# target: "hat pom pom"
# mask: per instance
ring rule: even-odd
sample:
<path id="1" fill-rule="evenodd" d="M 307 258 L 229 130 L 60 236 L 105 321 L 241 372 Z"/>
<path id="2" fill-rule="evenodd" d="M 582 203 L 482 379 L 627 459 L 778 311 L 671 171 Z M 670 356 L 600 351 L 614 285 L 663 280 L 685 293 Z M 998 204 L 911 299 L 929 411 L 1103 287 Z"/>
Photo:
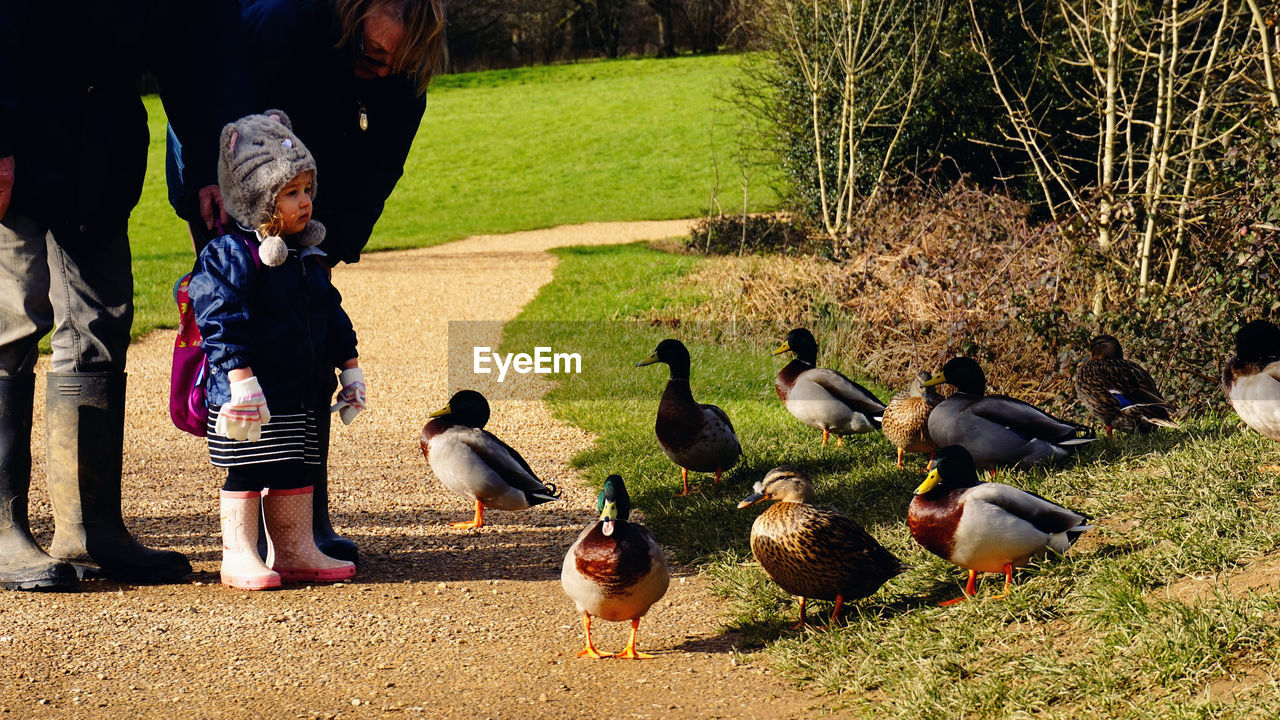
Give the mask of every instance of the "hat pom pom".
<path id="1" fill-rule="evenodd" d="M 282 238 L 278 236 L 268 236 L 262 240 L 259 250 L 259 256 L 262 262 L 267 266 L 274 267 L 282 265 L 287 258 L 288 250 Z"/>

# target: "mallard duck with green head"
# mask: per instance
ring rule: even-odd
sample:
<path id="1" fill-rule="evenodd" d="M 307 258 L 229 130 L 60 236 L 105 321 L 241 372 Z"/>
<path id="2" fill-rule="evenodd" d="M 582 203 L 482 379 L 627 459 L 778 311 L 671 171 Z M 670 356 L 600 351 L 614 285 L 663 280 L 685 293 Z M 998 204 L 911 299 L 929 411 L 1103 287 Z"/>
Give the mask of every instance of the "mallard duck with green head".
<path id="1" fill-rule="evenodd" d="M 1012 570 L 1049 551 L 1062 554 L 1091 526 L 1086 524 L 1086 516 L 1026 491 L 1008 485 L 980 480 L 972 457 L 962 446 L 952 445 L 938 450 L 933 469 L 917 489 L 908 509 L 908 525 L 913 538 L 928 551 L 968 571 L 968 580 L 962 597 L 941 604 L 948 605 L 964 600 L 976 593 L 976 573 L 981 572 L 1002 572 L 1005 576 L 1005 590 L 997 599 L 1006 597 L 1012 583 Z"/>
<path id="2" fill-rule="evenodd" d="M 679 340 L 664 339 L 649 358 L 636 364 L 639 367 L 665 362 L 669 369 L 669 378 L 660 401 L 655 426 L 655 434 L 664 453 L 681 468 L 683 487 L 681 497 L 689 493 L 688 472 L 715 473 L 715 483 L 719 482 L 722 472 L 733 467 L 742 455 L 741 446 L 727 414 L 719 407 L 709 404 L 700 404 L 694 400 L 689 383 L 691 360 L 688 350 Z"/>
<path id="3" fill-rule="evenodd" d="M 1280 328 L 1266 320 L 1254 320 L 1244 325 L 1236 334 L 1235 353 L 1226 360 L 1222 377 L 1222 387 L 1236 412 L 1247 425 L 1266 437 L 1280 442 Z"/>
<path id="4" fill-rule="evenodd" d="M 896 394 L 890 401 L 883 414 L 882 429 L 884 436 L 897 447 L 897 467 L 903 468 L 903 456 L 905 452 L 929 453 L 931 461 L 936 447 L 928 433 L 927 422 L 931 412 L 944 398 L 931 386 L 924 386 L 932 377 L 928 371 L 921 371 L 906 390 Z"/>
<path id="5" fill-rule="evenodd" d="M 807 597 L 836 602 L 830 621 L 835 623 L 845 601 L 866 597 L 874 593 L 886 582 L 909 568 L 851 519 L 836 509 L 814 505 L 814 491 L 808 475 L 794 467 L 782 466 L 771 470 L 753 488 L 754 492 L 739 503 L 741 509 L 766 501 L 775 501 L 753 523 L 750 535 L 751 552 L 768 575 L 786 592 L 800 597 L 798 629 L 806 623 L 805 608 Z"/>
<path id="6" fill-rule="evenodd" d="M 423 453 L 433 471 L 445 486 L 456 495 L 476 502 L 474 520 L 451 524 L 455 528 L 473 529 L 483 526 L 484 507 L 510 511 L 524 510 L 539 504 L 559 499 L 560 494 L 555 485 L 541 481 L 520 454 L 494 435 L 483 429 L 490 416 L 490 408 L 484 396 L 473 390 L 463 390 L 454 394 L 443 408 L 430 414 L 431 419 L 421 431 L 420 444 Z"/>
<path id="7" fill-rule="evenodd" d="M 987 395 L 985 374 L 977 362 L 967 357 L 957 357 L 948 361 L 939 373 L 923 384 L 928 387 L 944 382 L 955 386 L 955 392 L 935 407 L 929 416 L 927 427 L 930 436 L 937 446 L 961 445 L 970 453 L 978 468 L 1014 467 L 1020 469 L 1060 461 L 1070 456 L 1083 444 L 1096 440 L 1090 429 L 1055 417 L 1025 402 L 1003 395 Z"/>
<path id="8" fill-rule="evenodd" d="M 586 646 L 577 657 L 603 658 L 594 645 L 591 634 L 591 619 L 596 617 L 615 622 L 631 621 L 631 628 L 628 646 L 614 657 L 637 659 L 654 657 L 636 650 L 636 634 L 642 617 L 665 593 L 669 584 L 669 573 L 665 554 L 648 528 L 629 520 L 631 503 L 622 478 L 616 474 L 608 477 L 598 496 L 599 519 L 583 530 L 567 552 L 562 566 L 561 581 L 563 589 L 583 615 Z"/>
<path id="9" fill-rule="evenodd" d="M 1109 335 L 1100 335 L 1093 338 L 1089 343 L 1090 358 L 1080 364 L 1074 377 L 1074 384 L 1077 397 L 1090 413 L 1104 424 L 1107 435 L 1111 436 L 1113 429 L 1128 433 L 1149 431 L 1156 427 L 1178 428 L 1171 415 L 1177 409 L 1161 395 L 1151 375 L 1140 365 L 1124 356 L 1119 340 Z"/>
<path id="10" fill-rule="evenodd" d="M 822 444 L 826 445 L 831 434 L 837 435 L 837 444 L 842 444 L 843 435 L 873 432 L 880 429 L 885 406 L 872 392 L 835 370 L 817 367 L 818 344 L 811 332 L 803 328 L 790 330 L 783 342 L 772 354 L 794 353 L 795 358 L 780 370 L 775 381 L 776 392 L 788 410 L 798 420 L 823 432 Z"/>

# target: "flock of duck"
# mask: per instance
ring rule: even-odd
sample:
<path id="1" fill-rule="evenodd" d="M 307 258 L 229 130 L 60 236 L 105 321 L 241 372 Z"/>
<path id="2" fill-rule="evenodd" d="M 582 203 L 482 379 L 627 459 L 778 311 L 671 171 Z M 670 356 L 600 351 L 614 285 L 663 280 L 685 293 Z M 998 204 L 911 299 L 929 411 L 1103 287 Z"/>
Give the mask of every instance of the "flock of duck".
<path id="1" fill-rule="evenodd" d="M 834 370 L 817 367 L 818 344 L 808 329 L 792 330 L 774 354 L 791 353 L 796 357 L 779 372 L 774 385 L 780 399 L 795 418 L 821 431 L 824 447 L 830 438 L 879 431 L 897 447 L 899 468 L 905 453 L 930 453 L 929 470 L 910 501 L 906 519 L 914 541 L 969 573 L 962 597 L 942 603 L 948 605 L 975 595 L 977 572 L 1005 574 L 1004 597 L 1010 590 L 1013 570 L 1050 551 L 1062 554 L 1090 527 L 1086 515 L 1010 485 L 979 480 L 980 470 L 1022 469 L 1059 462 L 1096 437 L 1090 428 L 1057 418 L 1026 402 L 986 391 L 986 378 L 980 365 L 968 357 L 951 358 L 936 375 L 924 371 L 885 406 L 873 393 Z M 800 598 L 798 628 L 805 624 L 805 603 L 810 597 L 834 602 L 833 624 L 846 601 L 873 595 L 886 581 L 910 569 L 854 521 L 836 509 L 814 505 L 814 488 L 801 468 L 782 466 L 770 470 L 738 508 L 774 501 L 753 523 L 749 540 L 754 558 L 783 590 Z M 639 620 L 666 591 L 669 579 L 665 554 L 650 530 L 628 519 L 632 504 L 621 476 L 610 475 L 597 497 L 598 519 L 583 530 L 566 552 L 561 575 L 562 586 L 583 617 L 586 645 L 578 656 L 603 657 L 591 639 L 591 618 L 632 622 L 629 643 L 616 657 L 652 657 L 635 649 Z M 517 452 L 485 429 L 490 410 L 482 394 L 466 389 L 455 394 L 422 429 L 420 443 L 430 467 L 451 492 L 475 502 L 475 518 L 453 527 L 480 528 L 485 507 L 516 511 L 559 498 L 558 488 L 540 480 Z M 715 405 L 697 403 L 689 387 L 690 353 L 680 341 L 667 338 L 639 366 L 666 363 L 670 375 L 658 407 L 655 431 L 660 448 L 681 470 L 684 496 L 689 492 L 688 472 L 715 473 L 715 482 L 739 461 L 743 451 L 728 415 Z M 1090 357 L 1080 364 L 1073 380 L 1078 399 L 1107 430 L 1141 434 L 1158 427 L 1174 427 L 1175 406 L 1163 397 L 1147 370 L 1125 357 L 1116 338 L 1103 334 L 1090 341 Z M 1260 433 L 1280 442 L 1280 328 L 1262 319 L 1243 325 L 1223 372 L 1222 388 L 1242 420 Z M 955 389 L 945 398 L 934 389 L 943 383 Z"/>

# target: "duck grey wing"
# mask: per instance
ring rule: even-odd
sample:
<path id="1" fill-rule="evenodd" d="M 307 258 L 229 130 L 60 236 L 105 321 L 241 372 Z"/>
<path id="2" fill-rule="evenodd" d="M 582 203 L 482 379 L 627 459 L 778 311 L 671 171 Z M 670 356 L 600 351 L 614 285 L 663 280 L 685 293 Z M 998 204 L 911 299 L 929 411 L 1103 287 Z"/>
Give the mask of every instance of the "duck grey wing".
<path id="1" fill-rule="evenodd" d="M 1081 525 L 1087 520 L 1087 516 L 1064 507 L 1033 493 L 999 483 L 982 483 L 967 491 L 965 502 L 985 502 L 999 507 L 1005 511 L 1031 524 L 1041 531 L 1050 534 L 1067 532 Z"/>
<path id="2" fill-rule="evenodd" d="M 528 492 L 538 493 L 558 497 L 560 492 L 554 486 L 542 482 L 519 453 L 488 431 L 482 430 L 477 434 L 469 434 L 463 437 L 468 446 L 511 487 Z"/>
<path id="3" fill-rule="evenodd" d="M 717 406 L 709 404 L 701 404 L 700 407 L 713 413 L 725 423 L 731 433 L 736 437 L 736 432 L 727 414 L 722 409 Z"/>
<path id="4" fill-rule="evenodd" d="M 994 423 L 1000 424 L 1028 437 L 1059 443 L 1076 438 L 1077 433 L 1086 429 L 1073 423 L 1055 417 L 1025 402 L 1003 395 L 988 395 L 969 406 L 968 411 L 974 415 Z"/>
<path id="5" fill-rule="evenodd" d="M 816 368 L 805 372 L 806 379 L 810 379 L 853 410 L 871 419 L 882 415 L 886 406 L 870 391 L 837 371 L 825 368 Z"/>

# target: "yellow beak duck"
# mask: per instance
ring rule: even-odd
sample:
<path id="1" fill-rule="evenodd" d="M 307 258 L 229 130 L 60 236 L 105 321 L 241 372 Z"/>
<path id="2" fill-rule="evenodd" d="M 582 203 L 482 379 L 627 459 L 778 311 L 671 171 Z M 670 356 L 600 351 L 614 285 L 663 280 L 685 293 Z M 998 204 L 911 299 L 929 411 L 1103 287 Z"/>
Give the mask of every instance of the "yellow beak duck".
<path id="1" fill-rule="evenodd" d="M 799 328 L 790 331 L 783 342 L 772 354 L 777 355 L 788 352 L 794 353 L 796 358 L 781 369 L 775 381 L 775 390 L 789 412 L 801 422 L 823 431 L 823 446 L 827 444 L 830 433 L 837 434 L 837 444 L 842 444 L 842 435 L 871 432 L 880 429 L 880 419 L 886 407 L 870 391 L 836 371 L 816 366 L 818 347 L 813 335 L 807 329 Z"/>
<path id="2" fill-rule="evenodd" d="M 1095 440 L 1089 429 L 1052 416 L 1025 402 L 1003 395 L 987 395 L 985 375 L 977 362 L 969 358 L 957 357 L 947 362 L 939 373 L 923 384 L 928 387 L 945 382 L 954 386 L 957 391 L 936 406 L 929 416 L 927 427 L 929 435 L 938 447 L 961 444 L 971 455 L 978 468 L 1013 467 L 1021 469 L 1062 460 L 1073 454 L 1078 446 Z"/>
<path id="3" fill-rule="evenodd" d="M 1004 484 L 980 482 L 972 457 L 963 447 L 952 445 L 938 450 L 934 468 L 916 491 L 908 509 L 908 525 L 913 538 L 928 551 L 968 571 L 968 580 L 962 597 L 941 604 L 949 605 L 963 600 L 976 593 L 976 572 L 1004 572 L 1006 589 L 997 599 L 1006 597 L 1012 582 L 1012 569 L 1049 550 L 1062 554 L 1091 526 L 1086 524 L 1086 516 L 1028 492 Z"/>
<path id="4" fill-rule="evenodd" d="M 510 511 L 524 510 L 536 505 L 558 499 L 560 494 L 554 484 L 541 482 L 519 453 L 491 433 L 483 429 L 490 416 L 490 408 L 485 398 L 479 392 L 464 390 L 454 394 L 444 408 L 430 414 L 431 420 L 421 429 L 420 444 L 424 455 L 433 471 L 450 491 L 461 497 L 475 500 L 474 520 L 451 524 L 457 528 L 473 529 L 483 526 L 483 511 L 485 507 Z"/>
<path id="5" fill-rule="evenodd" d="M 562 587 L 583 615 L 587 646 L 577 657 L 601 658 L 591 639 L 591 620 L 593 616 L 612 621 L 631 620 L 630 638 L 626 648 L 614 657 L 638 659 L 654 657 L 636 650 L 636 634 L 641 618 L 665 593 L 670 582 L 666 557 L 651 531 L 642 525 L 629 521 L 630 501 L 622 477 L 612 474 L 606 480 L 598 498 L 599 519 L 582 531 L 565 555 L 561 576 Z"/>
<path id="6" fill-rule="evenodd" d="M 931 411 L 945 399 L 931 386 L 926 388 L 925 383 L 931 379 L 931 373 L 921 371 L 911 383 L 908 389 L 895 395 L 884 410 L 882 422 L 882 430 L 885 437 L 897 447 L 897 467 L 903 468 L 903 452 L 930 453 L 931 461 L 936 447 L 928 433 L 927 422 Z"/>
<path id="7" fill-rule="evenodd" d="M 680 496 L 688 495 L 688 471 L 715 473 L 715 483 L 719 482 L 723 471 L 732 468 L 741 456 L 741 446 L 726 412 L 714 405 L 696 403 L 689 387 L 690 356 L 685 346 L 678 340 L 666 339 L 659 344 L 651 356 L 636 365 L 640 367 L 662 362 L 669 366 L 669 378 L 660 401 L 655 426 L 655 433 L 663 452 L 682 469 L 683 489 Z"/>
<path id="8" fill-rule="evenodd" d="M 837 510 L 813 505 L 814 491 L 807 476 L 795 467 L 784 466 L 773 469 L 754 486 L 754 492 L 738 504 L 741 509 L 766 500 L 777 501 L 754 520 L 750 536 L 752 553 L 768 575 L 786 592 L 800 597 L 798 628 L 804 627 L 806 598 L 814 598 L 836 602 L 830 622 L 835 623 L 845 601 L 870 596 L 890 579 L 909 569 L 854 521 Z"/>
<path id="9" fill-rule="evenodd" d="M 1179 427 L 1171 418 L 1175 407 L 1161 395 L 1151 375 L 1137 363 L 1125 358 L 1119 340 L 1109 335 L 1100 335 L 1089 341 L 1090 358 L 1080 365 L 1074 377 L 1074 384 L 1078 400 L 1104 425 L 1109 438 L 1113 429 L 1128 433 L 1149 431 L 1157 426 L 1171 428 Z"/>
<path id="10" fill-rule="evenodd" d="M 1244 422 L 1258 433 L 1280 442 L 1280 328 L 1266 320 L 1256 320 L 1246 324 L 1237 332 L 1235 353 L 1228 359 L 1223 371 L 1222 386 L 1233 407 Z"/>

